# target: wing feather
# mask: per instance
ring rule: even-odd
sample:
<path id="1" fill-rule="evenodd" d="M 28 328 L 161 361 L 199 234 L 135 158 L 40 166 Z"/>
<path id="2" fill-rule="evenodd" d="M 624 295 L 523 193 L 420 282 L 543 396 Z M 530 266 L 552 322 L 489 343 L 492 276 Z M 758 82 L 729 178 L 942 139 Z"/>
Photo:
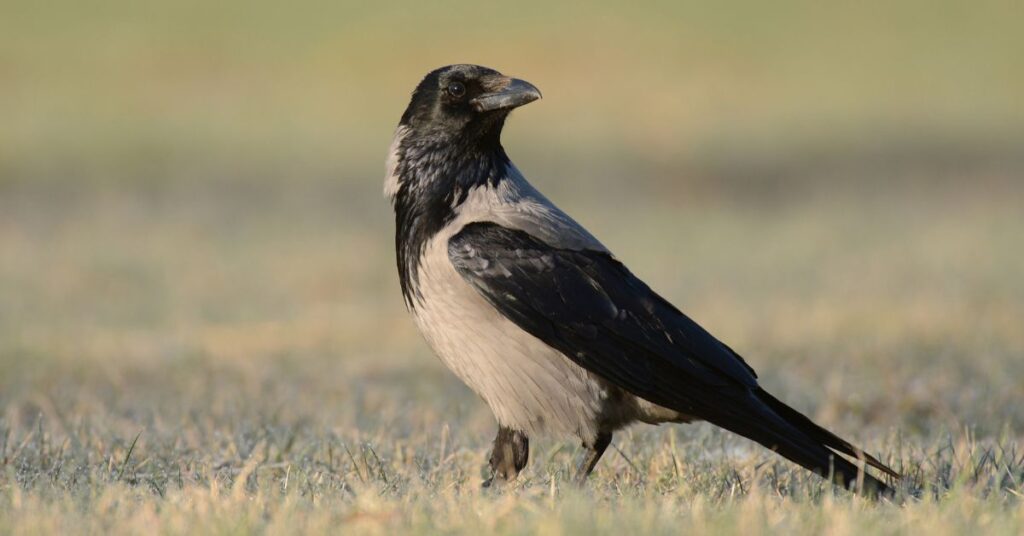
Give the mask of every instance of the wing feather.
<path id="1" fill-rule="evenodd" d="M 706 405 L 706 395 L 732 389 L 741 394 L 757 386 L 755 374 L 736 354 L 650 289 L 607 252 L 552 248 L 525 232 L 490 223 L 471 223 L 449 240 L 449 256 L 457 271 L 496 308 L 530 333 L 557 348 L 579 364 L 642 397 L 664 406 L 693 408 Z"/>

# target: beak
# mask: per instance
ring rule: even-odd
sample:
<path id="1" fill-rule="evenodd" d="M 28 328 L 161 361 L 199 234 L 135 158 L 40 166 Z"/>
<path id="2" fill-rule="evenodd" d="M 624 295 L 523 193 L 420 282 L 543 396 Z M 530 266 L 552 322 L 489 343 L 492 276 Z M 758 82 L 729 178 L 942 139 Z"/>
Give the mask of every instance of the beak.
<path id="1" fill-rule="evenodd" d="M 477 112 L 485 112 L 499 110 L 510 110 L 542 98 L 541 92 L 533 85 L 525 81 L 500 75 L 496 75 L 482 81 L 486 92 L 471 100 L 470 103 Z"/>

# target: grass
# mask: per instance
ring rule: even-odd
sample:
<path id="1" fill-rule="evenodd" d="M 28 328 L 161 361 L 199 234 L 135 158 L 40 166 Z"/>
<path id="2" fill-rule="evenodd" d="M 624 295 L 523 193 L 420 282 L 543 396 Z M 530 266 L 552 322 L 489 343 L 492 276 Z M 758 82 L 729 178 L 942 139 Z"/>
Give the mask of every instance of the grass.
<path id="1" fill-rule="evenodd" d="M 747 0 L 735 0 L 712 7 L 690 2 L 647 1 L 627 8 L 612 2 L 552 5 L 534 0 L 519 2 L 514 16 L 503 6 L 470 1 L 382 6 L 313 0 L 286 7 L 270 2 L 129 2 L 107 0 L 89 3 L 7 0 L 0 24 L 0 115 L 0 181 L 22 183 L 159 184 L 171 181 L 338 179 L 357 182 L 379 174 L 380 158 L 413 85 L 430 69 L 454 62 L 479 62 L 528 79 L 544 91 L 545 99 L 520 113 L 508 135 L 517 155 L 560 167 L 558 175 L 602 172 L 611 164 L 705 167 L 827 150 L 831 147 L 878 149 L 887 157 L 915 147 L 935 155 L 1018 159 L 1024 132 L 1022 37 L 1016 26 L 1022 9 L 1004 2 L 865 2 L 837 7 L 801 0 L 766 6 Z M 582 171 L 578 163 L 598 159 Z"/>
<path id="2" fill-rule="evenodd" d="M 1024 184 L 1020 9 L 1002 2 L 870 2 L 839 6 L 808 2 L 705 4 L 651 1 L 632 5 L 519 2 L 516 10 L 466 0 L 391 6 L 310 0 L 283 7 L 268 2 L 10 2 L 0 18 L 0 425 L 0 534 L 67 533 L 561 533 L 1024 534 L 1024 278 Z M 512 117 L 505 144 L 527 176 L 590 229 L 640 276 L 749 359 L 767 389 L 907 474 L 898 503 L 871 503 L 838 491 L 758 447 L 705 425 L 631 428 L 621 434 L 584 489 L 568 485 L 567 471 L 580 449 L 565 438 L 536 439 L 530 465 L 515 486 L 495 492 L 479 489 L 495 425 L 486 407 L 431 356 L 402 307 L 393 269 L 391 215 L 380 195 L 384 152 L 412 84 L 430 68 L 462 60 L 488 64 L 538 84 L 546 98 Z"/>
<path id="3" fill-rule="evenodd" d="M 908 474 L 905 504 L 872 504 L 833 489 L 760 448 L 704 425 L 632 428 L 620 434 L 585 490 L 576 490 L 567 479 L 578 446 L 559 437 L 537 441 L 522 481 L 498 494 L 479 490 L 494 425 L 487 409 L 431 356 L 405 316 L 390 267 L 389 228 L 382 199 L 371 207 L 331 190 L 250 191 L 243 201 L 216 193 L 99 193 L 57 203 L 43 194 L 10 192 L 3 200 L 0 329 L 0 532 L 142 532 L 287 533 L 298 531 L 573 533 L 589 531 L 854 533 L 907 531 L 1017 533 L 1024 527 L 1024 466 L 1022 392 L 1021 273 L 1019 192 L 928 191 L 880 198 L 873 196 L 809 197 L 772 206 L 725 200 L 696 202 L 680 197 L 624 207 L 607 200 L 570 200 L 573 210 L 639 273 L 750 359 L 768 388 Z"/>

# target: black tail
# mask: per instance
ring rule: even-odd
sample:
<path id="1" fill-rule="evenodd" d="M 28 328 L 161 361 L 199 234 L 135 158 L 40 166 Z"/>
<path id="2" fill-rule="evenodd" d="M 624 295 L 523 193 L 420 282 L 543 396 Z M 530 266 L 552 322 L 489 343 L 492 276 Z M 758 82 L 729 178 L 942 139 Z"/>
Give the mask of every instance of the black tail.
<path id="1" fill-rule="evenodd" d="M 798 464 L 824 477 L 831 475 L 832 481 L 845 488 L 856 486 L 857 492 L 870 496 L 891 496 L 893 492 L 889 486 L 861 469 L 839 454 L 858 459 L 894 478 L 900 478 L 899 474 L 878 460 L 813 422 L 808 418 L 761 389 L 757 389 L 753 394 L 751 401 L 754 413 L 724 415 L 708 420 L 713 423 L 757 442 Z"/>
<path id="2" fill-rule="evenodd" d="M 788 422 L 827 447 L 837 452 L 863 461 L 869 465 L 883 472 L 894 479 L 900 479 L 901 475 L 875 458 L 813 422 L 807 417 L 780 401 L 764 390 L 760 390 L 758 397 L 762 400 L 776 413 Z"/>

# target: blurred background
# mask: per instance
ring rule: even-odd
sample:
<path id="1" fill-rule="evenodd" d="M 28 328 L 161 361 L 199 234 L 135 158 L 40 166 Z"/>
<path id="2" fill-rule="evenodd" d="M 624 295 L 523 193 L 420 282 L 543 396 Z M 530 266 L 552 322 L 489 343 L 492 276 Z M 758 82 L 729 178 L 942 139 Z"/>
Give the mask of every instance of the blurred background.
<path id="1" fill-rule="evenodd" d="M 141 452 L 191 452 L 194 459 L 238 459 L 255 440 L 279 429 L 307 438 L 312 453 L 326 433 L 432 450 L 442 429 L 481 461 L 494 427 L 487 410 L 432 357 L 404 311 L 394 271 L 392 214 L 381 193 L 385 152 L 410 92 L 425 73 L 447 63 L 481 63 L 537 84 L 545 99 L 515 112 L 505 131 L 505 147 L 527 177 L 592 231 L 650 284 L 743 354 L 781 398 L 873 448 L 896 432 L 924 440 L 968 426 L 987 437 L 1024 430 L 1024 247 L 1024 10 L 1019 2 L 564 2 L 241 2 L 4 1 L 0 5 L 0 424 L 14 445 L 50 437 L 112 459 L 142 429 Z"/>

